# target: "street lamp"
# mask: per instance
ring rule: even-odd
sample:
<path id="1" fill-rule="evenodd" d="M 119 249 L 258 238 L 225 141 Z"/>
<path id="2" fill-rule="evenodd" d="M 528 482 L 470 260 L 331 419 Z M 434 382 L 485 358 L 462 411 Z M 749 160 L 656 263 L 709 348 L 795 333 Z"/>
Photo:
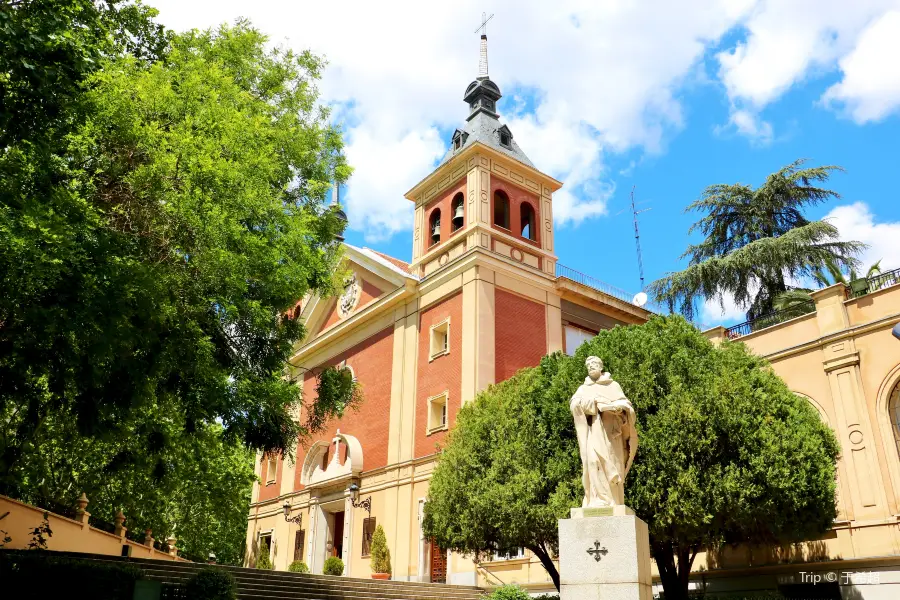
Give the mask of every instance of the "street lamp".
<path id="1" fill-rule="evenodd" d="M 900 339 L 900 323 L 897 323 L 894 327 L 892 331 L 893 335 L 898 339 Z"/>
<path id="2" fill-rule="evenodd" d="M 352 495 L 351 498 L 351 503 L 354 508 L 364 508 L 371 517 L 371 495 L 362 501 L 358 501 L 358 497 L 360 486 L 353 482 L 348 488 Z"/>
<path id="3" fill-rule="evenodd" d="M 295 517 L 290 517 L 291 510 L 291 506 L 289 502 L 285 501 L 283 505 L 283 509 L 285 520 L 288 522 L 297 524 L 298 526 L 302 524 L 302 513 Z"/>

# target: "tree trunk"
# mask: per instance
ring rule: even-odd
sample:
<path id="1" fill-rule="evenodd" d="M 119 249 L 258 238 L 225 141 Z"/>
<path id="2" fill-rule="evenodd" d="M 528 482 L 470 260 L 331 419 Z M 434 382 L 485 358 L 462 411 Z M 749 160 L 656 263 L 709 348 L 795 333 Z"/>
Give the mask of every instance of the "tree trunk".
<path id="1" fill-rule="evenodd" d="M 660 577 L 664 592 L 665 600 L 688 600 L 688 586 L 691 567 L 696 554 L 688 547 L 681 547 L 669 545 L 653 544 L 653 555 L 660 573 Z"/>
<path id="2" fill-rule="evenodd" d="M 555 564 L 547 551 L 541 546 L 527 546 L 527 548 L 539 558 L 542 565 L 550 576 L 551 579 L 557 591 L 560 591 L 560 576 Z"/>

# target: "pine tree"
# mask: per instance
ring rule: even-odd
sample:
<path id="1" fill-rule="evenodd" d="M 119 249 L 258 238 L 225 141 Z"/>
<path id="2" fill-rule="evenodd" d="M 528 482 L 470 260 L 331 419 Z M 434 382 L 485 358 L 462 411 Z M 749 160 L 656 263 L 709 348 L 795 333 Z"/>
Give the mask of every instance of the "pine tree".
<path id="1" fill-rule="evenodd" d="M 689 229 L 689 234 L 698 231 L 706 237 L 701 243 L 689 246 L 681 258 L 689 258 L 689 266 L 680 272 L 670 273 L 651 284 L 650 290 L 657 300 L 668 304 L 671 310 L 678 310 L 688 318 L 694 318 L 696 300 L 717 298 L 722 304 L 724 295 L 731 295 L 738 304 L 748 307 L 747 318 L 751 319 L 772 311 L 776 297 L 789 290 L 788 280 L 812 276 L 832 263 L 841 268 L 855 268 L 858 263 L 856 256 L 865 246 L 860 242 L 840 241 L 838 229 L 827 221 L 808 221 L 802 210 L 840 196 L 835 192 L 813 184 L 826 181 L 840 167 L 830 166 L 803 168 L 804 160 L 797 160 L 769 176 L 761 187 L 755 188 L 742 184 L 718 184 L 707 187 L 700 198 L 685 209 L 707 213 Z"/>

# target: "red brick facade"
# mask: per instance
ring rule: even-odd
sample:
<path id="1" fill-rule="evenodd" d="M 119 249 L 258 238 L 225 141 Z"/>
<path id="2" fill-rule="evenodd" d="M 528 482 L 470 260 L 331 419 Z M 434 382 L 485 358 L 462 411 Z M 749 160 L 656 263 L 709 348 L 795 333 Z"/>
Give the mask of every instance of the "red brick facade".
<path id="1" fill-rule="evenodd" d="M 427 436 L 428 418 L 428 399 L 445 391 L 449 392 L 447 411 L 449 428 L 453 427 L 456 414 L 460 407 L 462 363 L 462 294 L 458 292 L 453 295 L 429 307 L 421 313 L 418 349 L 418 362 L 415 434 L 415 457 L 422 457 L 435 453 L 437 444 L 443 444 L 447 432 L 437 432 Z M 429 362 L 431 341 L 431 327 L 447 318 L 450 317 L 450 328 L 449 353 L 438 357 Z"/>
<path id="2" fill-rule="evenodd" d="M 493 176 L 491 180 L 490 209 L 492 227 L 531 245 L 540 246 L 541 233 L 539 208 L 540 204 L 538 196 Z M 509 219 L 510 228 L 508 230 L 494 224 L 496 194 L 498 190 L 505 193 L 509 200 L 509 208 L 510 212 Z M 534 228 L 533 239 L 522 237 L 522 221 L 521 216 L 522 204 L 529 204 L 534 212 Z"/>
<path id="3" fill-rule="evenodd" d="M 546 353 L 546 310 L 543 304 L 529 300 L 498 287 L 495 290 L 495 381 L 500 382 L 506 380 L 522 368 L 537 365 Z"/>
<path id="4" fill-rule="evenodd" d="M 335 365 L 345 360 L 347 365 L 351 367 L 362 389 L 363 400 L 358 410 L 349 410 L 341 419 L 329 422 L 324 431 L 309 441 L 308 447 L 318 440 L 330 442 L 338 429 L 359 439 L 363 452 L 365 471 L 386 466 L 389 431 L 389 420 L 392 377 L 393 327 L 388 327 L 345 352 L 335 357 L 324 366 Z M 300 477 L 306 449 L 299 446 L 297 456 L 297 466 L 295 473 L 294 490 L 301 490 Z M 315 377 L 309 372 L 304 378 L 304 399 L 315 399 Z"/>
<path id="5" fill-rule="evenodd" d="M 423 249 L 423 254 L 445 243 L 451 238 L 462 231 L 468 221 L 468 215 L 464 216 L 463 225 L 456 231 L 452 231 L 452 204 L 457 195 L 461 195 L 465 210 L 466 179 L 462 178 L 454 187 L 447 190 L 427 205 L 424 210 L 425 219 L 424 224 L 425 230 L 422 237 Z M 432 244 L 431 229 L 432 217 L 435 210 L 440 210 L 440 241 L 436 244 Z"/>
<path id="6" fill-rule="evenodd" d="M 262 461 L 260 479 L 261 484 L 259 497 L 259 501 L 265 501 L 275 498 L 280 495 L 280 485 L 283 468 L 283 460 L 279 459 L 277 463 L 276 477 L 274 483 L 267 484 L 268 478 L 268 461 L 267 457 L 263 456 Z"/>

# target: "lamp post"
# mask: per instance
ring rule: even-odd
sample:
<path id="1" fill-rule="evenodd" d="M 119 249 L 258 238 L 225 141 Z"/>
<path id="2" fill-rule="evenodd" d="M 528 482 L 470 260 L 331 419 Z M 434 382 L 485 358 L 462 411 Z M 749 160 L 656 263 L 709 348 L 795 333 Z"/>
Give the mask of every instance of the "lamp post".
<path id="1" fill-rule="evenodd" d="M 360 501 L 358 500 L 359 490 L 359 485 L 353 482 L 348 489 L 351 493 L 351 503 L 354 508 L 363 508 L 371 517 L 371 495 L 364 500 Z"/>
<path id="2" fill-rule="evenodd" d="M 289 502 L 285 501 L 283 505 L 284 519 L 285 517 L 286 522 L 293 523 L 297 524 L 299 527 L 302 523 L 302 513 L 295 517 L 290 517 L 291 510 L 291 506 Z"/>

